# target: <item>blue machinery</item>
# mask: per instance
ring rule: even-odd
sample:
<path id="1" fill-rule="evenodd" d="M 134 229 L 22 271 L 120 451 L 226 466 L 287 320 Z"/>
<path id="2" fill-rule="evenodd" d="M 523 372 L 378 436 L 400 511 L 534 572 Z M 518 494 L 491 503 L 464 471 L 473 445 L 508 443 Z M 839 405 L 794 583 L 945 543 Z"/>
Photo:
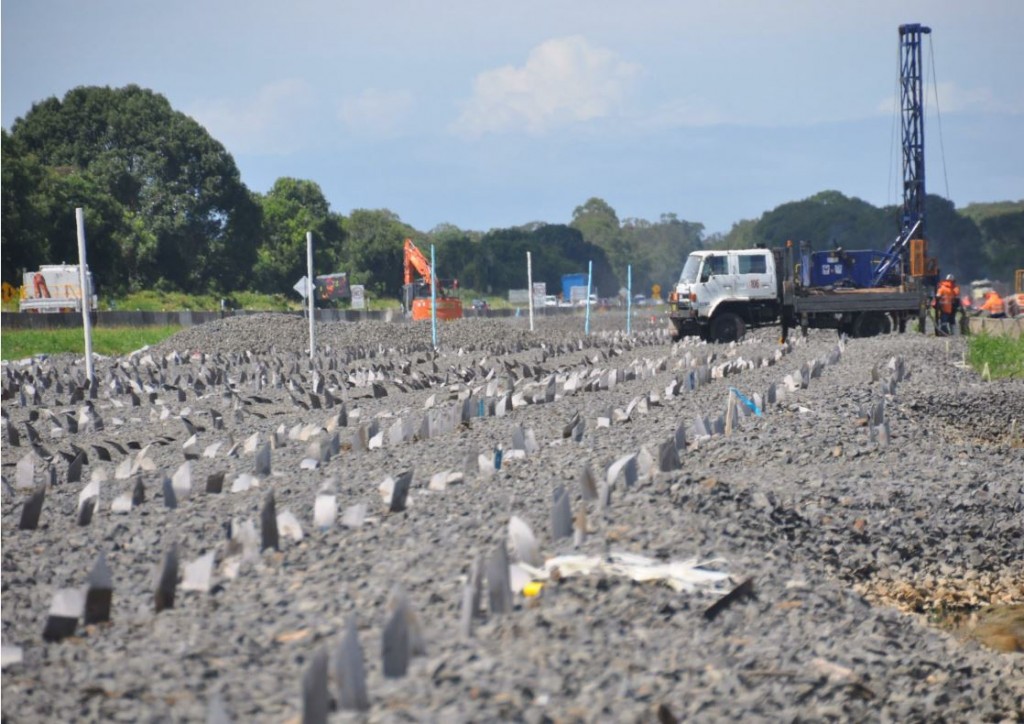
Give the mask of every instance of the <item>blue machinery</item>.
<path id="1" fill-rule="evenodd" d="M 903 190 L 903 205 L 898 236 L 885 252 L 873 250 L 811 252 L 808 248 L 801 249 L 802 283 L 813 286 L 843 286 L 859 288 L 900 285 L 904 276 L 937 276 L 937 270 L 926 257 L 925 230 L 925 180 L 922 36 L 931 33 L 931 28 L 916 23 L 899 25 L 900 63 L 900 84 Z"/>
<path id="2" fill-rule="evenodd" d="M 924 266 L 925 208 L 926 191 L 925 185 L 922 36 L 931 33 L 930 27 L 915 23 L 899 25 L 903 191 L 903 205 L 900 234 L 886 253 L 888 258 L 876 269 L 871 286 L 877 286 L 886 282 L 888 277 L 896 277 L 910 273 L 925 274 L 924 268 L 912 269 L 918 264 L 911 264 L 910 255 L 920 256 L 921 266 Z M 911 241 L 921 239 L 919 253 L 906 254 Z"/>

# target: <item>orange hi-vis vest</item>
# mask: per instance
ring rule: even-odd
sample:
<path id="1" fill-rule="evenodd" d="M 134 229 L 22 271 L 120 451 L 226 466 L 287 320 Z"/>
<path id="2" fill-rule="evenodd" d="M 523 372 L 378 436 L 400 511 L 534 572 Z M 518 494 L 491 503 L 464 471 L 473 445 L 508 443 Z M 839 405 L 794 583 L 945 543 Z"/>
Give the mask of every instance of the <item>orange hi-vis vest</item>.
<path id="1" fill-rule="evenodd" d="M 952 314 L 959 295 L 958 291 L 953 283 L 947 280 L 943 280 L 937 287 L 936 296 L 936 305 L 941 312 L 945 314 Z"/>
<path id="2" fill-rule="evenodd" d="M 983 311 L 987 311 L 992 315 L 1001 314 L 1005 313 L 1005 306 L 1001 297 L 993 291 L 985 300 L 984 304 L 979 308 Z"/>

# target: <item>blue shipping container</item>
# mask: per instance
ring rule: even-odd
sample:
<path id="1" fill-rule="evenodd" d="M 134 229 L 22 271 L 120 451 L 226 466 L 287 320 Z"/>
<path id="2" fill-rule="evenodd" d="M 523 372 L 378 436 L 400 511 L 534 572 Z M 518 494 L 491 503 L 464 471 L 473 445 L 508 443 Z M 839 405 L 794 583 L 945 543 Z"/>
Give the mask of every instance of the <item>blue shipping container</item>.
<path id="1" fill-rule="evenodd" d="M 586 287 L 588 282 L 588 275 L 585 273 L 575 273 L 571 274 L 566 274 L 561 277 L 562 285 L 562 291 L 563 299 L 567 300 L 571 299 L 571 289 L 574 287 Z"/>
<path id="2" fill-rule="evenodd" d="M 873 250 L 852 250 L 813 252 L 809 266 L 810 275 L 810 285 L 816 287 L 830 286 L 864 288 L 871 287 L 875 271 L 886 258 L 884 253 Z"/>

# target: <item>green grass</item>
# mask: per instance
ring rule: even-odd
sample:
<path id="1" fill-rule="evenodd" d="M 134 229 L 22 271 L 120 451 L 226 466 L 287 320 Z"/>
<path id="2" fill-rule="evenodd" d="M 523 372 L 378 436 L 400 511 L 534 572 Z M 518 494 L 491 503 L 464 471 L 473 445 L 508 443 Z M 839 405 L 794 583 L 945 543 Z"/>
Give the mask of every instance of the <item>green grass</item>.
<path id="1" fill-rule="evenodd" d="M 40 354 L 59 354 L 63 353 L 84 354 L 84 336 L 81 328 L 42 330 L 0 330 L 0 358 L 5 360 L 20 359 Z M 162 326 L 158 327 L 104 327 L 92 329 L 92 347 L 94 353 L 105 355 L 122 355 L 159 342 L 181 330 L 181 326 Z"/>
<path id="2" fill-rule="evenodd" d="M 280 294 L 274 295 L 239 292 L 222 297 L 218 295 L 190 295 L 177 292 L 165 292 L 149 290 L 130 294 L 122 298 L 101 300 L 99 310 L 140 311 L 220 311 L 222 298 L 228 308 L 255 311 L 289 311 L 301 309 L 301 300 L 296 296 L 292 299 Z"/>
<path id="3" fill-rule="evenodd" d="M 972 368 L 980 372 L 984 369 L 987 363 L 992 379 L 1007 378 L 1013 378 L 1024 379 L 1024 337 L 1014 339 L 1007 337 L 997 337 L 984 334 L 969 338 L 968 361 Z"/>

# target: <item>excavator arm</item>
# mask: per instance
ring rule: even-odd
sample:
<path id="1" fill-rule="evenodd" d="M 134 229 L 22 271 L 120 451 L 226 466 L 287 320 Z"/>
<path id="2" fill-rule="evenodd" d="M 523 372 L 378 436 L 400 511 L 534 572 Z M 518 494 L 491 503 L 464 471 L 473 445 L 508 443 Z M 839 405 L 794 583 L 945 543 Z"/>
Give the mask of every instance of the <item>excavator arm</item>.
<path id="1" fill-rule="evenodd" d="M 430 285 L 432 282 L 430 263 L 410 239 L 406 238 L 404 244 L 404 284 L 412 284 L 414 281 L 414 271 L 422 278 L 425 284 Z"/>

